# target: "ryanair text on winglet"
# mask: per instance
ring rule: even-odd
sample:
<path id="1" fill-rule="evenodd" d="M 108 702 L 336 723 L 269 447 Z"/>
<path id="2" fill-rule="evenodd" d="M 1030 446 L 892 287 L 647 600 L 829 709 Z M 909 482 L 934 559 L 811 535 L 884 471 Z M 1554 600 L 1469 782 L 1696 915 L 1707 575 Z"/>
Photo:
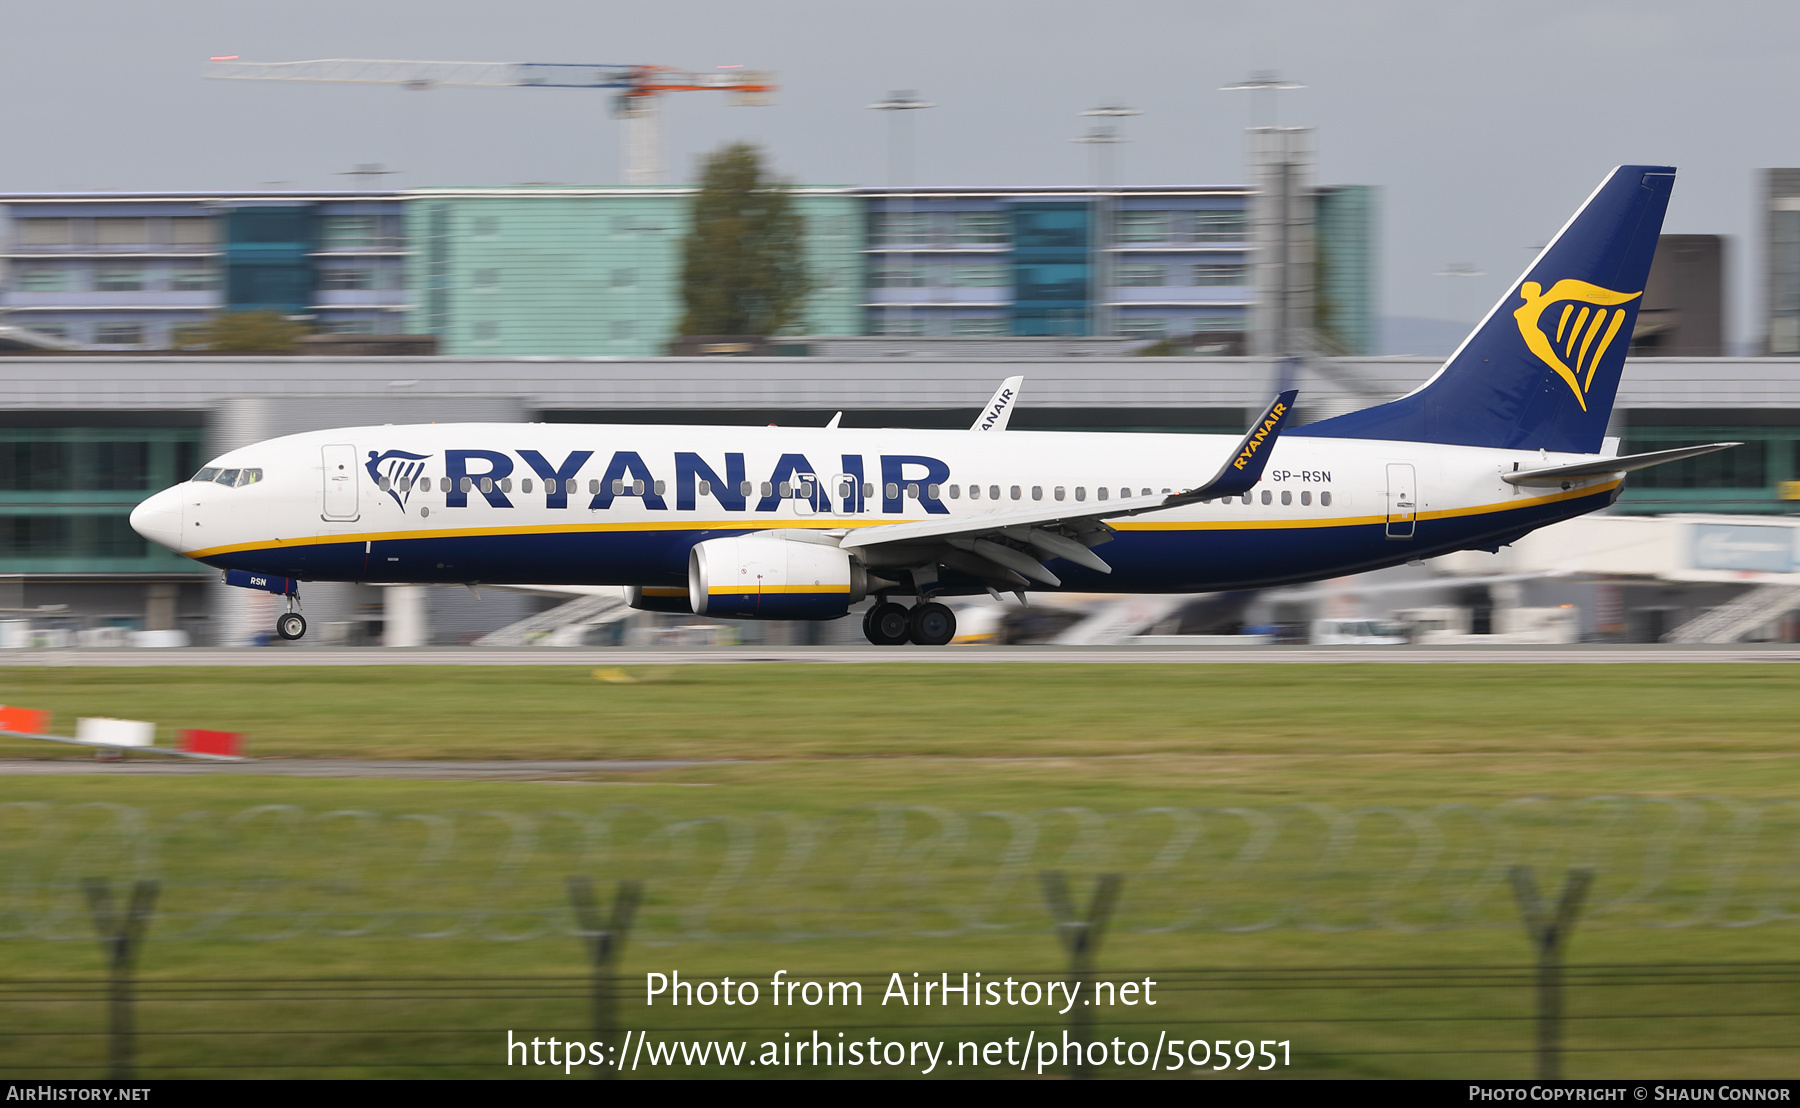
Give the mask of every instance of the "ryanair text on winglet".
<path id="1" fill-rule="evenodd" d="M 1270 408 L 1270 413 L 1262 425 L 1247 441 L 1237 457 L 1231 465 L 1241 471 L 1252 458 L 1255 452 L 1279 423 L 1286 410 L 1285 405 L 1278 402 Z"/>

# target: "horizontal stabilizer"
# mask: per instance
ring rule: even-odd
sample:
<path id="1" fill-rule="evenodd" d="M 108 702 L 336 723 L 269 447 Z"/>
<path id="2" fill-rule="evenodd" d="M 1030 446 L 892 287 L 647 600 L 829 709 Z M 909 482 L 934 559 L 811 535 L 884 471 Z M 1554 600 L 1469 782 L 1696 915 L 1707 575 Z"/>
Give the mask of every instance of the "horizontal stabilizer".
<path id="1" fill-rule="evenodd" d="M 1740 446 L 1740 442 L 1723 442 L 1622 456 L 1601 458 L 1597 460 L 1502 474 L 1502 481 L 1518 486 L 1554 486 L 1577 479 L 1630 472 Z"/>

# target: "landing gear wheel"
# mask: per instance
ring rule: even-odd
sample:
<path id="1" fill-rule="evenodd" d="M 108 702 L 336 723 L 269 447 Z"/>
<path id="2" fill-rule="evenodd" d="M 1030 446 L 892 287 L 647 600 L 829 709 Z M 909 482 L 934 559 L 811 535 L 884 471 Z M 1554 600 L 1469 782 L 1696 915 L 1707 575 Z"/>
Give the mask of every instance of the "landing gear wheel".
<path id="1" fill-rule="evenodd" d="M 955 637 L 956 623 L 953 611 L 945 605 L 933 602 L 917 605 L 909 612 L 909 633 L 912 643 L 923 646 L 940 646 L 948 644 Z"/>
<path id="2" fill-rule="evenodd" d="M 910 631 L 909 610 L 903 606 L 892 602 L 882 602 L 873 607 L 864 619 L 864 634 L 872 644 L 879 646 L 892 646 L 904 644 L 908 639 Z"/>
<path id="3" fill-rule="evenodd" d="M 284 613 L 277 621 L 276 630 L 279 637 L 286 640 L 298 640 L 304 635 L 306 628 L 306 622 L 303 616 L 295 612 Z"/>

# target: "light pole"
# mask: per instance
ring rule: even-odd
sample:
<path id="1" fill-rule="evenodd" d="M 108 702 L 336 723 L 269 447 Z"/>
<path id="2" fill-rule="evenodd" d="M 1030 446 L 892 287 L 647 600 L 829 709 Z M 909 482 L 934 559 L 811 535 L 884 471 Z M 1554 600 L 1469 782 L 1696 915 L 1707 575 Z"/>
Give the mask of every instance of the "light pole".
<path id="1" fill-rule="evenodd" d="M 1255 310 L 1264 325 L 1257 327 L 1256 353 L 1287 356 L 1298 354 L 1296 269 L 1306 269 L 1309 261 L 1296 258 L 1292 223 L 1301 199 L 1297 195 L 1302 166 L 1296 163 L 1304 138 L 1299 129 L 1282 130 L 1278 125 L 1278 91 L 1305 88 L 1299 83 L 1283 81 L 1273 71 L 1258 71 L 1244 82 L 1221 87 L 1221 91 L 1251 91 L 1251 167 L 1259 193 L 1256 248 L 1262 255 L 1257 265 L 1265 276 L 1259 293 L 1268 297 L 1267 303 L 1258 303 Z M 1266 107 L 1268 123 L 1260 123 L 1258 107 Z"/>
<path id="2" fill-rule="evenodd" d="M 910 184 L 912 149 L 912 130 L 907 113 L 937 106 L 919 98 L 914 90 L 891 91 L 885 99 L 869 104 L 866 108 L 889 113 L 889 162 L 888 171 L 890 192 L 884 221 L 891 242 L 894 226 L 899 226 L 907 244 L 911 244 L 917 235 L 912 225 L 911 194 L 902 195 L 901 190 Z M 888 307 L 893 322 L 904 324 L 909 316 L 908 303 L 903 297 Z M 912 253 L 906 250 L 901 256 L 901 262 L 910 278 L 912 271 Z"/>
<path id="3" fill-rule="evenodd" d="M 1110 194 L 1114 184 L 1112 147 L 1126 140 L 1117 120 L 1141 114 L 1139 110 L 1116 103 L 1081 112 L 1082 116 L 1097 119 L 1086 134 L 1070 141 L 1094 146 L 1095 201 L 1094 205 L 1095 225 L 1091 301 L 1094 305 L 1094 334 L 1109 335 L 1114 331 L 1113 316 L 1108 298 L 1113 284 L 1111 263 L 1114 238 L 1115 207 Z"/>

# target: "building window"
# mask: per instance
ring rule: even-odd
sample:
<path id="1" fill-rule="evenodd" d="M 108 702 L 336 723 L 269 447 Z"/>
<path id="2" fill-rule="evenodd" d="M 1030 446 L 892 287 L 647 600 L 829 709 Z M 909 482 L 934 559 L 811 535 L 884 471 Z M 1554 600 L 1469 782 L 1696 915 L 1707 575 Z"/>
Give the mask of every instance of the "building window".
<path id="1" fill-rule="evenodd" d="M 98 345 L 142 345 L 145 341 L 145 329 L 141 323 L 114 323 L 97 323 L 93 342 Z"/>
<path id="2" fill-rule="evenodd" d="M 68 341 L 70 330 L 68 324 L 55 323 L 30 323 L 29 329 L 39 334 L 62 341 Z"/>
<path id="3" fill-rule="evenodd" d="M 320 323 L 319 329 L 322 333 L 333 334 L 375 334 L 375 325 L 373 321 L 367 320 L 331 320 Z"/>
<path id="4" fill-rule="evenodd" d="M 374 248 L 378 244 L 378 217 L 371 215 L 330 215 L 321 218 L 321 248 L 325 251 L 336 251 Z"/>
<path id="5" fill-rule="evenodd" d="M 951 266 L 952 284 L 957 287 L 1003 287 L 1011 284 L 1010 267 L 1002 264 L 970 264 Z"/>
<path id="6" fill-rule="evenodd" d="M 635 286 L 635 271 L 627 268 L 611 269 L 609 276 L 609 286 L 615 289 L 631 288 Z"/>
<path id="7" fill-rule="evenodd" d="M 21 228 L 20 237 L 23 245 L 51 246 L 72 244 L 71 229 L 71 221 L 66 218 L 28 218 L 18 221 Z"/>
<path id="8" fill-rule="evenodd" d="M 1241 332 L 1246 329 L 1245 319 L 1241 314 L 1199 315 L 1191 321 L 1193 333 L 1223 333 Z"/>
<path id="9" fill-rule="evenodd" d="M 884 265 L 873 267 L 870 272 L 870 288 L 899 288 L 924 287 L 925 275 L 922 267 L 908 266 Z"/>
<path id="10" fill-rule="evenodd" d="M 20 271 L 17 281 L 17 289 L 22 292 L 60 292 L 69 290 L 69 271 L 58 269 L 29 269 Z"/>
<path id="11" fill-rule="evenodd" d="M 1167 267 L 1160 264 L 1120 264 L 1116 271 L 1116 287 L 1161 287 L 1167 285 Z"/>
<path id="12" fill-rule="evenodd" d="M 1009 237 L 1006 215 L 1002 212 L 958 212 L 953 215 L 953 234 L 955 243 L 965 245 L 988 245 L 1005 244 Z"/>
<path id="13" fill-rule="evenodd" d="M 174 271 L 171 280 L 172 291 L 198 292 L 215 290 L 218 286 L 217 271 L 210 269 L 186 269 Z"/>
<path id="14" fill-rule="evenodd" d="M 498 217 L 493 215 L 477 216 L 472 223 L 474 237 L 491 238 L 498 236 Z"/>
<path id="15" fill-rule="evenodd" d="M 1766 440 L 1751 440 L 1736 448 L 1656 466 L 1630 474 L 1628 489 L 1760 489 L 1768 486 Z M 1632 454 L 1678 448 L 1698 444 L 1693 440 L 1661 440 L 1634 438 L 1627 441 L 1621 453 Z"/>
<path id="16" fill-rule="evenodd" d="M 632 321 L 614 321 L 610 327 L 612 341 L 627 341 L 635 339 L 637 334 L 636 322 Z"/>
<path id="17" fill-rule="evenodd" d="M 1244 263 L 1228 262 L 1199 262 L 1193 266 L 1193 277 L 1195 286 L 1242 286 L 1248 284 L 1248 268 Z"/>
<path id="18" fill-rule="evenodd" d="M 1010 322 L 1002 317 L 968 317 L 952 319 L 951 324 L 951 335 L 959 337 L 989 337 L 1004 336 L 1010 333 Z"/>
<path id="19" fill-rule="evenodd" d="M 144 287 L 144 272 L 140 269 L 102 269 L 97 272 L 95 282 L 95 290 L 103 292 L 132 292 L 141 291 Z"/>
<path id="20" fill-rule="evenodd" d="M 914 318 L 890 318 L 882 317 L 874 320 L 872 324 L 872 332 L 878 336 L 917 337 L 925 335 L 925 321 Z"/>
<path id="21" fill-rule="evenodd" d="M 1161 338 L 1166 334 L 1167 320 L 1163 318 L 1151 317 L 1128 317 L 1121 317 L 1117 322 L 1116 331 L 1121 336 L 1136 338 Z"/>
<path id="22" fill-rule="evenodd" d="M 49 515 L 45 516 L 0 516 L 0 558 L 143 558 L 148 552 L 147 543 L 131 529 L 125 515 Z"/>
<path id="23" fill-rule="evenodd" d="M 498 323 L 494 321 L 480 321 L 475 323 L 473 330 L 474 340 L 480 342 L 491 342 L 496 340 L 498 336 Z"/>
<path id="24" fill-rule="evenodd" d="M 320 272 L 320 288 L 326 291 L 360 291 L 372 289 L 375 283 L 373 271 L 365 269 L 325 269 Z M 477 282 L 480 286 L 479 274 L 492 271 L 477 271 Z"/>
<path id="25" fill-rule="evenodd" d="M 1120 211 L 1117 216 L 1117 241 L 1131 243 L 1167 242 L 1170 234 L 1171 213 L 1166 211 L 1128 211 Z"/>
<path id="26" fill-rule="evenodd" d="M 96 245 L 145 245 L 149 240 L 146 219 L 141 217 L 131 218 L 112 217 L 108 218 L 99 218 L 94 221 Z"/>
<path id="27" fill-rule="evenodd" d="M 216 233 L 213 219 L 206 217 L 176 217 L 169 220 L 170 229 L 169 240 L 172 245 L 213 245 L 216 241 Z"/>
<path id="28" fill-rule="evenodd" d="M 500 271 L 496 268 L 483 268 L 472 271 L 472 287 L 478 289 L 492 289 L 498 287 L 500 280 Z"/>
<path id="29" fill-rule="evenodd" d="M 1241 211 L 1199 211 L 1194 214 L 1194 240 L 1198 242 L 1239 242 L 1248 240 L 1247 215 Z"/>
<path id="30" fill-rule="evenodd" d="M 874 212 L 870 214 L 869 235 L 871 243 L 881 245 L 913 245 L 929 241 L 929 223 L 925 213 Z"/>

